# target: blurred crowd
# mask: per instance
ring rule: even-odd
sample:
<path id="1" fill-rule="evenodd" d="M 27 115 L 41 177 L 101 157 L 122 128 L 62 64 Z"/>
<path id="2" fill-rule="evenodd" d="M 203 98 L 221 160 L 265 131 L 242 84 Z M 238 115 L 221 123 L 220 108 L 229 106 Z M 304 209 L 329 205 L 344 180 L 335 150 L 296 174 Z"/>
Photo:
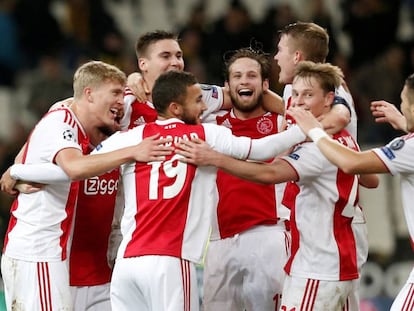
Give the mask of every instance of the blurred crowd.
<path id="1" fill-rule="evenodd" d="M 346 79 L 354 97 L 359 119 L 359 144 L 380 144 L 399 134 L 386 124 L 375 124 L 369 110 L 369 101 L 383 99 L 400 106 L 399 94 L 406 76 L 414 71 L 414 0 L 372 0 L 302 1 L 307 7 L 306 17 L 288 1 L 267 1 L 261 20 L 254 19 L 247 1 L 229 0 L 225 11 L 213 18 L 207 14 L 207 1 L 193 0 L 184 21 L 172 23 L 169 30 L 178 32 L 187 70 L 193 72 L 202 83 L 223 84 L 223 60 L 226 56 L 226 52 L 248 46 L 260 47 L 271 56 L 275 53 L 279 30 L 286 24 L 305 19 L 315 22 L 328 30 L 331 38 L 328 61 L 341 67 L 346 75 Z M 117 65 L 128 74 L 136 70 L 136 58 L 130 36 L 124 32 L 119 17 L 113 9 L 127 6 L 136 13 L 134 18 L 141 19 L 144 5 L 148 0 L 0 0 L 0 90 L 24 96 L 12 97 L 10 123 L 7 133 L 1 133 L 0 154 L 3 171 L 10 165 L 26 138 L 31 127 L 49 108 L 56 101 L 72 95 L 72 74 L 78 65 L 89 59 L 99 59 Z M 9 204 L 11 198 L 0 195 L 0 221 L 8 218 Z M 278 84 L 278 68 L 274 63 L 271 88 L 280 94 L 282 86 Z M 165 8 L 173 8 L 182 4 L 177 0 L 164 0 Z M 20 119 L 28 111 L 32 123 Z M 1 230 L 5 232 L 5 223 L 0 223 Z M 328 2 L 335 3 L 334 8 L 327 6 Z M 142 32 L 137 30 L 136 37 Z"/>

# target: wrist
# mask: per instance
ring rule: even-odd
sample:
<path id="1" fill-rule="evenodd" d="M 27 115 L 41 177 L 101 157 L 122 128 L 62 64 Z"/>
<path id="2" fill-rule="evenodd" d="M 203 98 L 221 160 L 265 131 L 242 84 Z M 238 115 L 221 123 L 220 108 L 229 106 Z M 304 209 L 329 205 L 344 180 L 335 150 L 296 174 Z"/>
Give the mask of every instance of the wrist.
<path id="1" fill-rule="evenodd" d="M 11 178 L 17 181 L 18 179 L 19 181 L 19 171 L 20 165 L 18 164 L 13 164 L 9 169 L 9 174 Z"/>
<path id="2" fill-rule="evenodd" d="M 321 138 L 328 137 L 330 136 L 322 129 L 318 127 L 316 127 L 309 130 L 308 135 L 312 140 L 313 142 L 318 143 L 318 142 Z"/>

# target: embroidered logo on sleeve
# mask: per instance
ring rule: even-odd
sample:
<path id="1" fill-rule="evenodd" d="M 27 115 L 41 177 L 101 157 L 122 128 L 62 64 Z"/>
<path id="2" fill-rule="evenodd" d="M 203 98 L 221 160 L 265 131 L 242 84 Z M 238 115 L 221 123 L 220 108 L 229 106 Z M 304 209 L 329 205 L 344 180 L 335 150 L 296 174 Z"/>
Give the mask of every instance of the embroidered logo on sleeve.
<path id="1" fill-rule="evenodd" d="M 395 140 L 391 143 L 390 148 L 393 150 L 399 150 L 403 147 L 405 143 L 404 139 L 400 138 Z"/>
<path id="2" fill-rule="evenodd" d="M 73 132 L 71 130 L 67 129 L 63 132 L 63 138 L 68 141 L 75 141 L 75 136 Z"/>
<path id="3" fill-rule="evenodd" d="M 213 86 L 214 85 L 200 84 L 200 86 L 203 91 L 207 91 L 211 93 L 211 97 L 217 99 L 218 97 L 218 91 L 217 87 Z"/>
<path id="4" fill-rule="evenodd" d="M 384 154 L 387 158 L 391 160 L 395 158 L 395 155 L 391 149 L 392 148 L 387 147 L 383 147 L 379 149 L 384 153 Z"/>

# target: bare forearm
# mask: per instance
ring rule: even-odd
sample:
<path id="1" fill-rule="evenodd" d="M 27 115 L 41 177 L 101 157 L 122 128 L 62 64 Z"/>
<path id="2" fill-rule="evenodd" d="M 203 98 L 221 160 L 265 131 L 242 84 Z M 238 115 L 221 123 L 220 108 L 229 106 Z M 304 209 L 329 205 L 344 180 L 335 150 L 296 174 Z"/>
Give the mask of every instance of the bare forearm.
<path id="1" fill-rule="evenodd" d="M 212 165 L 216 166 L 226 172 L 237 177 L 247 180 L 255 182 L 260 183 L 270 184 L 275 182 L 273 174 L 269 164 L 256 162 L 251 162 L 240 160 L 235 159 L 226 155 L 218 153 L 219 154 L 212 159 Z"/>
<path id="2" fill-rule="evenodd" d="M 387 173 L 388 171 L 385 166 L 372 151 L 368 150 L 369 151 L 358 152 L 347 147 L 328 137 L 326 137 L 319 140 L 317 144 L 319 148 L 328 160 L 335 165 L 340 168 L 346 173 L 351 174 L 364 174 Z"/>

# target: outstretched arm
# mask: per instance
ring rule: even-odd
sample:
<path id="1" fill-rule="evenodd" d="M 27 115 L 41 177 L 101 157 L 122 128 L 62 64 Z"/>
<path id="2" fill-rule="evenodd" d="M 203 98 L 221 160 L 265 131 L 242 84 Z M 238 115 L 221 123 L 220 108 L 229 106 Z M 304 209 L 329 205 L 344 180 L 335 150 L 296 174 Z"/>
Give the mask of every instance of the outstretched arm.
<path id="1" fill-rule="evenodd" d="M 56 162 L 68 177 L 72 180 L 80 180 L 95 176 L 98 176 L 123 164 L 130 161 L 146 162 L 162 160 L 173 151 L 173 147 L 164 146 L 172 140 L 159 138 L 159 133 L 143 140 L 138 144 L 105 153 L 84 156 L 79 149 L 73 148 L 69 148 L 63 149 L 57 153 Z M 11 177 L 9 168 L 2 176 L 0 182 L 1 190 L 10 194 L 16 194 L 16 190 L 13 190 L 17 180 Z"/>
<path id="2" fill-rule="evenodd" d="M 348 174 L 355 174 L 388 173 L 388 170 L 382 161 L 370 150 L 362 152 L 357 152 L 345 146 L 330 138 L 329 135 L 320 128 L 320 124 L 310 112 L 300 108 L 291 107 L 288 112 L 293 117 L 294 117 L 297 123 L 308 136 L 316 143 L 318 147 L 328 160 Z"/>
<path id="3" fill-rule="evenodd" d="M 397 108 L 392 104 L 383 100 L 379 101 L 375 101 L 371 102 L 370 108 L 373 115 L 377 123 L 389 123 L 394 129 L 401 130 L 407 132 L 407 123 L 405 118 Z"/>
<path id="4" fill-rule="evenodd" d="M 259 183 L 272 184 L 279 183 L 291 180 L 297 180 L 297 176 L 294 170 L 286 161 L 279 159 L 275 159 L 271 164 L 267 163 L 251 162 L 238 160 L 214 150 L 205 142 L 198 139 L 199 140 L 187 141 L 181 141 L 177 146 L 176 153 L 181 155 L 184 157 L 180 161 L 197 165 L 210 165 L 215 166 L 237 177 Z"/>

